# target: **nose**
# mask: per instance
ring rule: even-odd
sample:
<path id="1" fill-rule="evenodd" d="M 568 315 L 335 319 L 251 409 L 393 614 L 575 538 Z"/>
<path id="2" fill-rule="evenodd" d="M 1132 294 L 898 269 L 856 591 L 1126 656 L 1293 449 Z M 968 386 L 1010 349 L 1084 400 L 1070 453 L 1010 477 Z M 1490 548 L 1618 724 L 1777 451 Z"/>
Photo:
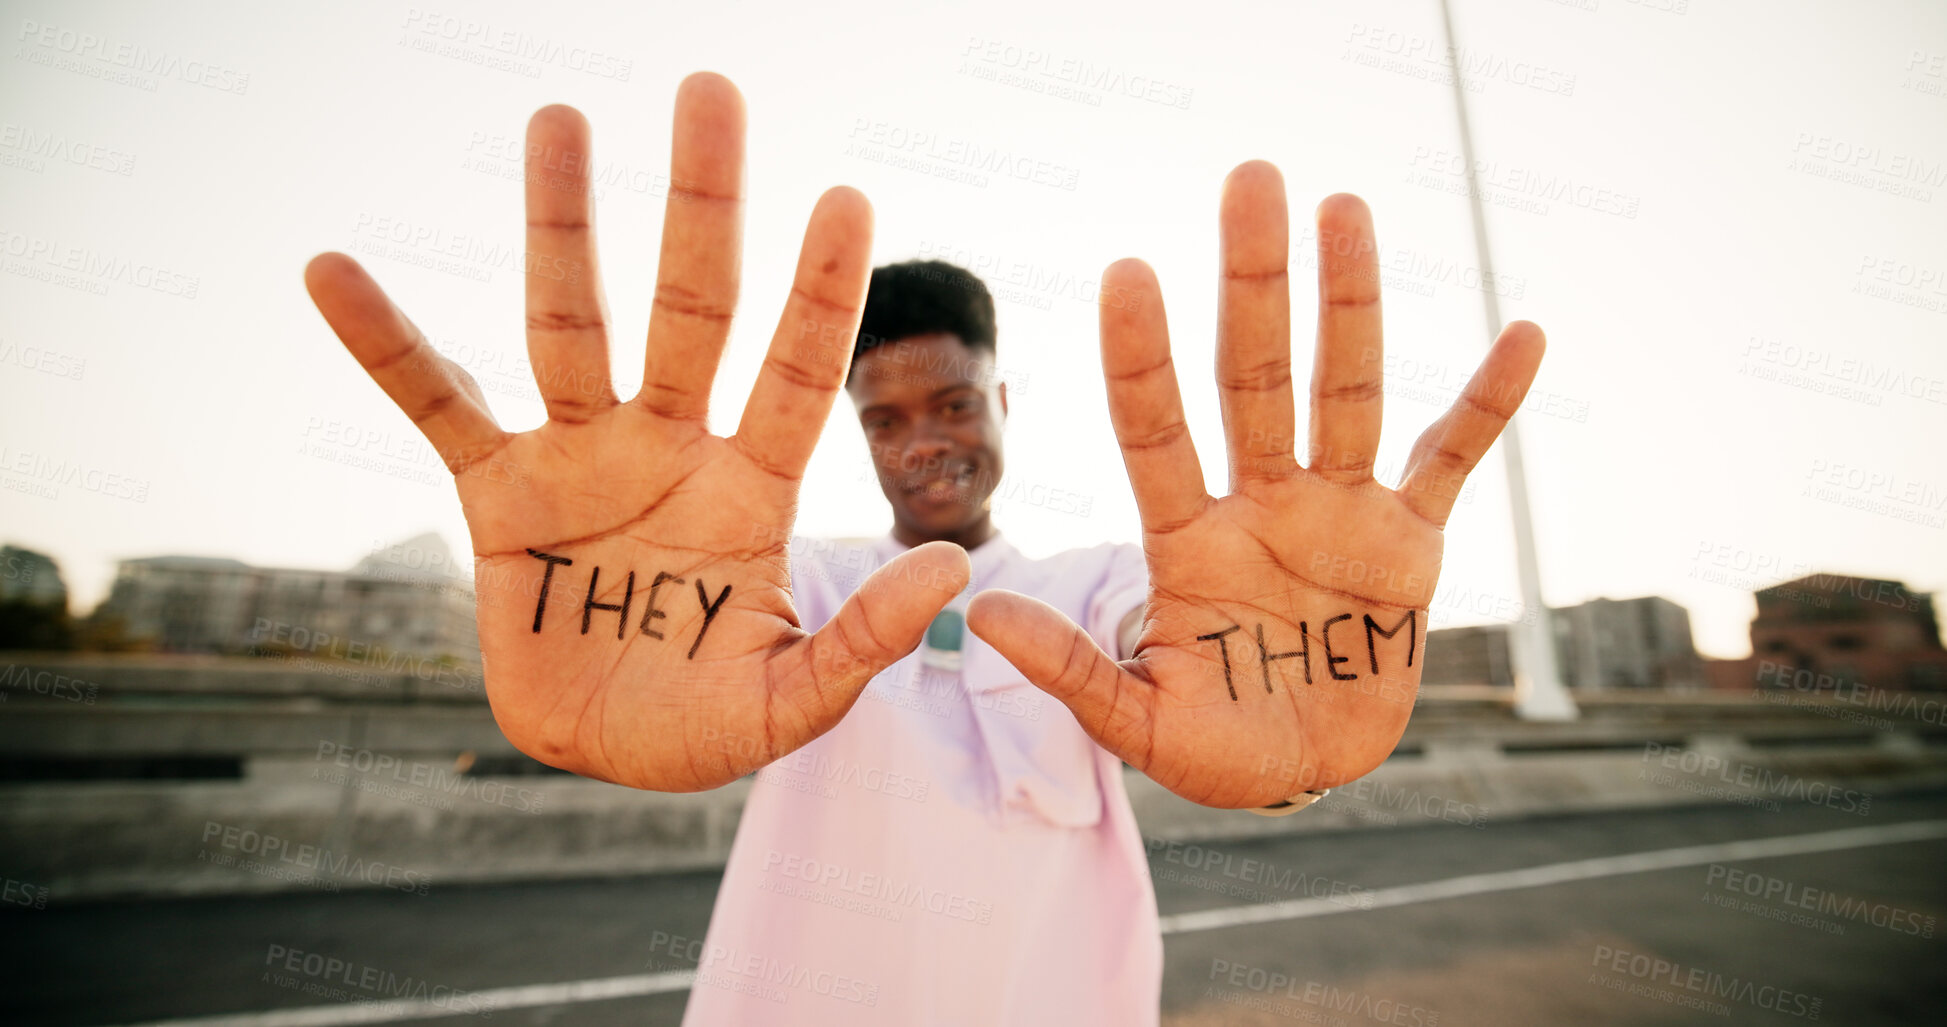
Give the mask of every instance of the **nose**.
<path id="1" fill-rule="evenodd" d="M 938 468 L 952 448 L 951 443 L 929 419 L 919 423 L 901 455 L 901 472 L 910 474 L 930 471 Z"/>

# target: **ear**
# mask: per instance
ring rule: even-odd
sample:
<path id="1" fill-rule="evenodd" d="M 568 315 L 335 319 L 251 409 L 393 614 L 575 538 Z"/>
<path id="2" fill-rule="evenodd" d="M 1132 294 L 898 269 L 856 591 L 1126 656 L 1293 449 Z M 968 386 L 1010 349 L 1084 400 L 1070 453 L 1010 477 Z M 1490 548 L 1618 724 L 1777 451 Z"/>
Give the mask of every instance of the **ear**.
<path id="1" fill-rule="evenodd" d="M 998 382 L 998 393 L 1003 423 L 1005 420 L 1008 412 L 1007 387 L 1005 380 Z"/>

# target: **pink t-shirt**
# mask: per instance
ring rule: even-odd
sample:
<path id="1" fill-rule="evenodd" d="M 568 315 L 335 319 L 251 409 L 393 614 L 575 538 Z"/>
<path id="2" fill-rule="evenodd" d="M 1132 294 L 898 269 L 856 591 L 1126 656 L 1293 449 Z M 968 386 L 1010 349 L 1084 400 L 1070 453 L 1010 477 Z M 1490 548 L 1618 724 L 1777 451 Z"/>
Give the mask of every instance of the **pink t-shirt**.
<path id="1" fill-rule="evenodd" d="M 1162 949 L 1155 899 L 1141 840 L 1122 782 L 1122 763 L 1089 739 L 1066 708 L 1033 686 L 989 646 L 967 630 L 958 672 L 925 666 L 919 649 L 875 678 L 836 728 L 758 772 L 732 848 L 683 1020 L 686 1027 L 756 1024 L 900 1025 L 1093 1024 L 1139 1027 L 1158 1023 Z M 998 535 L 970 551 L 974 590 L 1001 587 L 1039 598 L 1073 618 L 1113 655 L 1119 621 L 1146 597 L 1146 567 L 1139 546 L 1112 543 L 1029 560 Z M 822 626 L 865 577 L 905 548 L 889 537 L 863 542 L 818 542 L 793 546 L 794 603 L 807 631 Z"/>

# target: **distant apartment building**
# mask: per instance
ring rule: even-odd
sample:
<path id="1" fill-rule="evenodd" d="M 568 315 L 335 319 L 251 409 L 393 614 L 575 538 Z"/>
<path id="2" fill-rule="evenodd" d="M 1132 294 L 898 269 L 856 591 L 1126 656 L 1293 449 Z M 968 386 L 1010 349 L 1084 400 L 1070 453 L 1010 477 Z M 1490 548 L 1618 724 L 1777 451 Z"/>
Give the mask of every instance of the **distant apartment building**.
<path id="1" fill-rule="evenodd" d="M 1495 624 L 1429 630 L 1423 654 L 1422 682 L 1426 684 L 1477 684 L 1512 685 L 1512 675 L 1508 631 L 1506 625 Z"/>
<path id="2" fill-rule="evenodd" d="M 65 613 L 68 605 L 68 591 L 55 560 L 39 552 L 11 545 L 0 546 L 0 603 L 16 603 L 36 607 L 55 609 Z"/>
<path id="3" fill-rule="evenodd" d="M 1716 687 L 1743 690 L 1759 687 L 1795 688 L 1802 691 L 1847 689 L 1863 686 L 1892 690 L 1934 691 L 1947 689 L 1947 648 L 1943 648 L 1932 594 L 1912 591 L 1899 581 L 1832 574 L 1815 574 L 1762 589 L 1755 594 L 1758 611 L 1750 630 L 1752 657 L 1742 660 L 1710 661 L 1710 678 Z"/>
<path id="4" fill-rule="evenodd" d="M 1701 662 L 1695 648 L 1687 610 L 1673 601 L 1655 595 L 1622 600 L 1598 599 L 1553 611 L 1552 621 L 1557 645 L 1558 662 L 1565 684 L 1578 688 L 1626 688 L 1701 687 L 1704 681 Z"/>
<path id="5" fill-rule="evenodd" d="M 69 595 L 57 565 L 51 558 L 39 552 L 11 545 L 0 547 L 0 649 L 67 649 L 73 645 L 73 631 L 68 612 Z"/>
<path id="6" fill-rule="evenodd" d="M 465 579 L 424 569 L 453 566 L 449 552 L 436 535 L 424 535 L 367 557 L 349 571 L 256 567 L 228 558 L 165 556 L 121 561 L 109 596 L 90 617 L 97 624 L 112 624 L 123 639 L 160 651 L 226 653 L 299 650 L 343 653 L 348 646 L 361 653 L 377 650 L 453 658 L 468 665 L 479 663 L 472 588 Z M 399 558 L 400 552 L 416 554 L 412 561 Z"/>
<path id="7" fill-rule="evenodd" d="M 1565 685 L 1575 688 L 1684 688 L 1702 685 L 1704 673 L 1692 639 L 1687 610 L 1668 599 L 1653 596 L 1619 600 L 1603 599 L 1551 610 L 1558 666 Z M 1428 635 L 1422 681 L 1428 684 L 1486 684 L 1512 686 L 1513 677 L 1507 625 L 1496 624 L 1433 630 Z"/>

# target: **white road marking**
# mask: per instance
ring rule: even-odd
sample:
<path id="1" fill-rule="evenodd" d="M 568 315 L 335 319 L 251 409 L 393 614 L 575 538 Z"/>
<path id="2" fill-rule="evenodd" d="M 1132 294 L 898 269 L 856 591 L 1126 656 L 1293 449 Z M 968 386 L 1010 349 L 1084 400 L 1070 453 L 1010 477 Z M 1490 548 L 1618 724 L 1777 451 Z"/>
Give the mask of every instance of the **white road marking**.
<path id="1" fill-rule="evenodd" d="M 470 1011 L 497 1012 L 514 1009 L 660 994 L 688 990 L 694 971 L 672 971 L 558 983 L 517 986 L 464 992 L 464 998 L 441 1002 L 428 999 L 367 1002 L 153 1021 L 135 1027 L 332 1027 L 467 1015 Z"/>
<path id="2" fill-rule="evenodd" d="M 1903 842 L 1947 838 L 1947 821 L 1933 820 L 1789 836 L 1693 846 L 1563 862 L 1507 871 L 1476 874 L 1363 892 L 1351 903 L 1346 896 L 1334 899 L 1307 898 L 1178 914 L 1161 918 L 1163 934 L 1170 935 L 1242 925 L 1393 907 L 1402 905 L 1733 860 L 1805 854 Z"/>
<path id="3" fill-rule="evenodd" d="M 1310 898 L 1183 913 L 1160 918 L 1164 935 L 1376 909 L 1732 860 L 1757 859 L 1947 838 L 1947 820 L 1930 820 L 1771 838 L 1709 844 L 1563 862 L 1507 871 L 1483 873 L 1362 892 L 1355 901 Z M 409 1000 L 356 1003 L 154 1021 L 130 1027 L 334 1027 L 466 1015 L 451 1002 Z M 691 970 L 468 991 L 468 1007 L 495 1011 L 687 991 L 695 975 Z"/>

